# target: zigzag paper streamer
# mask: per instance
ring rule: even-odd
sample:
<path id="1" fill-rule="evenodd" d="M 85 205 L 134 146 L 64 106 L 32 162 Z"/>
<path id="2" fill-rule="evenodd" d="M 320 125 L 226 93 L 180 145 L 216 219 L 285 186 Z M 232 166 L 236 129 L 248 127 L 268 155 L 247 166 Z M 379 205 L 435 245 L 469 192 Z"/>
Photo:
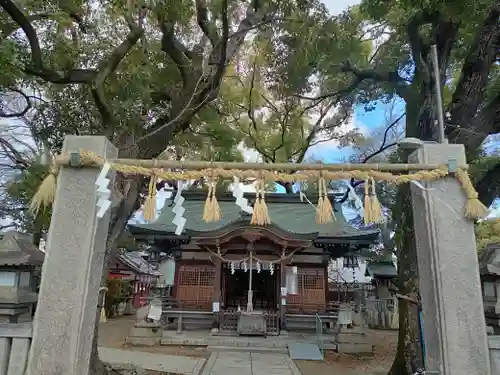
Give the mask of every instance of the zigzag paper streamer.
<path id="1" fill-rule="evenodd" d="M 103 218 L 106 213 L 109 209 L 111 205 L 110 197 L 112 193 L 108 187 L 110 180 L 106 177 L 110 170 L 110 163 L 105 163 L 102 168 L 100 173 L 95 183 L 97 188 L 97 192 L 98 200 L 96 205 L 99 209 L 96 215 L 99 218 Z"/>
<path id="2" fill-rule="evenodd" d="M 357 194 L 353 186 L 349 183 L 347 184 L 349 191 L 349 199 L 354 201 L 354 206 L 355 204 L 356 209 L 360 210 L 362 216 L 363 214 L 364 207 L 362 201 Z"/>
<path id="3" fill-rule="evenodd" d="M 178 181 L 177 186 L 177 192 L 174 201 L 175 204 L 172 210 L 175 214 L 175 218 L 171 222 L 176 225 L 175 234 L 179 236 L 181 235 L 184 229 L 185 225 L 187 221 L 183 216 L 185 209 L 182 205 L 183 205 L 185 199 L 181 196 L 183 186 L 182 181 Z"/>
<path id="4" fill-rule="evenodd" d="M 253 213 L 253 209 L 250 205 L 249 207 L 248 201 L 244 196 L 243 198 L 244 194 L 242 187 L 243 184 L 238 181 L 240 180 L 236 177 L 234 177 L 233 190 L 233 194 L 232 194 L 236 199 L 236 205 L 240 207 L 242 211 L 249 213 L 247 214 L 251 214 Z"/>

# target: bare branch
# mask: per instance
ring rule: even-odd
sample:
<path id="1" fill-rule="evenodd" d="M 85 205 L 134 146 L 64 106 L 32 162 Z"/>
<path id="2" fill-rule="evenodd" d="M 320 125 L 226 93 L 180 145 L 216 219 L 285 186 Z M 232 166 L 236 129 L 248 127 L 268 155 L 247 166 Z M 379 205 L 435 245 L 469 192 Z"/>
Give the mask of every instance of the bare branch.
<path id="1" fill-rule="evenodd" d="M 382 143 L 378 150 L 365 157 L 360 163 L 366 163 L 372 158 L 380 154 L 386 150 L 397 145 L 397 143 L 386 144 L 388 137 L 389 131 L 400 122 L 407 113 L 403 113 L 395 120 L 388 126 L 384 132 L 384 135 Z M 337 203 L 344 203 L 348 199 L 350 190 L 348 188 L 342 198 Z M 351 178 L 350 184 L 352 187 L 356 187 L 364 183 L 364 181 L 355 182 L 355 180 Z"/>

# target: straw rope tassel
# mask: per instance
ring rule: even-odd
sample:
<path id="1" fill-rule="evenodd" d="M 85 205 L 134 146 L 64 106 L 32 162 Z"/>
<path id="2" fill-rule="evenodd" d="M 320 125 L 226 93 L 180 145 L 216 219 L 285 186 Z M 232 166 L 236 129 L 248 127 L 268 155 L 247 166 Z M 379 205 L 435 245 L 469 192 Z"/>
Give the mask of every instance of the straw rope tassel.
<path id="1" fill-rule="evenodd" d="M 222 216 L 219 204 L 216 195 L 216 184 L 215 180 L 212 179 L 210 183 L 212 188 L 211 187 L 210 204 L 209 203 L 210 211 L 210 218 L 212 222 L 216 222 L 220 220 Z"/>
<path id="2" fill-rule="evenodd" d="M 148 190 L 148 195 L 146 198 L 143 209 L 143 214 L 144 220 L 149 221 L 154 221 L 156 218 L 156 192 L 157 194 L 156 187 L 157 179 L 158 179 L 156 175 L 152 175 L 150 179 Z"/>
<path id="3" fill-rule="evenodd" d="M 322 210 L 324 198 L 323 195 L 322 183 L 322 179 L 321 177 L 318 181 L 318 202 L 316 212 L 316 222 L 319 224 L 323 224 Z"/>
<path id="4" fill-rule="evenodd" d="M 48 175 L 45 178 L 39 187 L 37 191 L 33 197 L 30 204 L 30 210 L 33 214 L 37 215 L 40 210 L 51 206 L 54 201 L 57 182 L 57 177 L 59 170 L 59 165 L 53 164 Z"/>
<path id="5" fill-rule="evenodd" d="M 483 204 L 482 204 L 478 198 L 478 194 L 473 185 L 470 179 L 469 175 L 466 171 L 461 169 L 457 169 L 456 174 L 457 179 L 459 180 L 464 190 L 468 200 L 467 201 L 465 209 L 465 216 L 470 219 L 478 219 L 483 218 L 488 215 L 488 208 Z"/>
<path id="6" fill-rule="evenodd" d="M 376 192 L 376 186 L 375 181 L 372 177 L 371 181 L 372 185 L 371 204 L 371 209 L 372 219 L 374 223 L 378 223 L 382 222 L 382 218 L 383 220 L 381 205 L 378 199 Z"/>
<path id="7" fill-rule="evenodd" d="M 321 177 L 318 182 L 318 191 L 319 195 L 318 204 L 316 215 L 316 222 L 319 224 L 326 224 L 331 223 L 334 219 L 333 211 L 330 200 L 329 200 L 327 192 L 325 178 Z"/>
<path id="8" fill-rule="evenodd" d="M 259 226 L 267 225 L 271 223 L 264 195 L 264 182 L 262 179 L 257 185 L 256 194 L 256 198 L 253 210 L 251 221 L 251 225 L 261 225 Z"/>
<path id="9" fill-rule="evenodd" d="M 106 323 L 107 321 L 106 312 L 104 306 L 101 307 L 100 319 L 100 323 Z M 103 305 L 106 297 L 106 293 L 104 293 L 102 301 L 103 301 Z"/>
<path id="10" fill-rule="evenodd" d="M 369 184 L 370 183 L 369 179 L 365 179 L 364 194 L 364 223 L 367 224 L 371 223 L 373 221 L 372 210 L 372 201 L 370 197 L 370 193 Z"/>

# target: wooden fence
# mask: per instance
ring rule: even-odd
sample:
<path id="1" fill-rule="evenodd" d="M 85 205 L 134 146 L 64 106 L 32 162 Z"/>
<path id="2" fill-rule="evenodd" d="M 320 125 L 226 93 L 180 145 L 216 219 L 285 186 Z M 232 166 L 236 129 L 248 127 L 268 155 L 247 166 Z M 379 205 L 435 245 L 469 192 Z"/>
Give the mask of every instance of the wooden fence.
<path id="1" fill-rule="evenodd" d="M 24 375 L 26 371 L 28 360 L 29 351 L 31 346 L 32 332 L 32 322 L 27 322 L 25 323 L 0 323 L 0 375 Z"/>

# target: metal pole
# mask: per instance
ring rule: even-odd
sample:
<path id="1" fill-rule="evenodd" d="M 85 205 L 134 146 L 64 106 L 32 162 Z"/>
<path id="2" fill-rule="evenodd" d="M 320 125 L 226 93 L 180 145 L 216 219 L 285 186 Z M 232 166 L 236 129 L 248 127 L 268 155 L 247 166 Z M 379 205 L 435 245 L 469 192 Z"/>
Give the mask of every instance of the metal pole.
<path id="1" fill-rule="evenodd" d="M 249 286 L 247 302 L 247 312 L 252 312 L 253 310 L 253 292 L 252 288 L 253 276 L 253 250 L 250 250 L 249 259 Z"/>
<path id="2" fill-rule="evenodd" d="M 448 143 L 445 137 L 444 124 L 443 105 L 442 101 L 441 82 L 439 69 L 439 65 L 437 49 L 437 45 L 432 45 L 431 48 L 432 60 L 434 73 L 436 96 L 436 107 L 437 117 L 439 129 L 439 143 Z"/>

